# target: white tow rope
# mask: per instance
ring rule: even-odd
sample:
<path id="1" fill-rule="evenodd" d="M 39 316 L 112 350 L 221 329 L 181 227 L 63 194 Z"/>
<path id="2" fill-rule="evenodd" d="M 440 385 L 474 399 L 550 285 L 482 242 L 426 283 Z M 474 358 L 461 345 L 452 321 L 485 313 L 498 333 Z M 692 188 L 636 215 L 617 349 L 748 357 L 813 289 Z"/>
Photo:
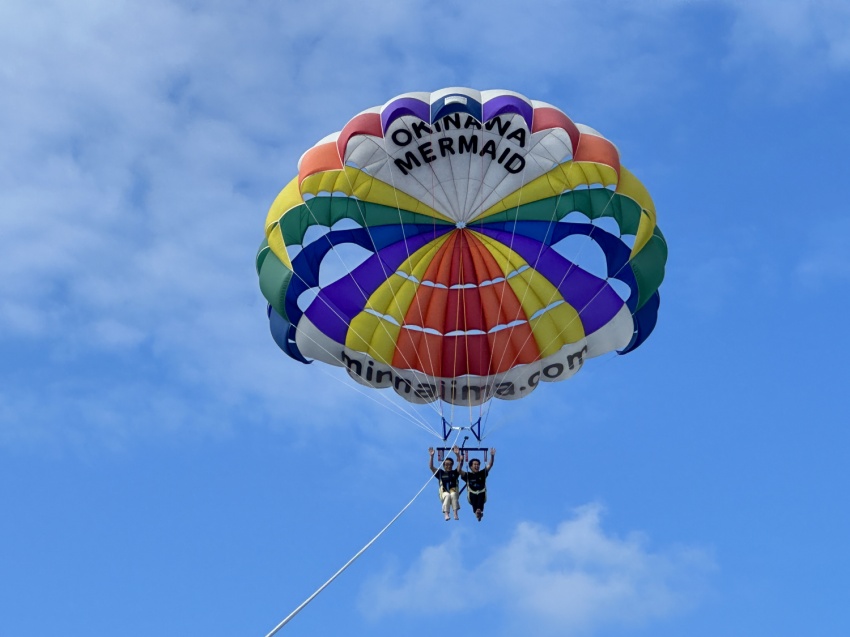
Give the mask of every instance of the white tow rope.
<path id="1" fill-rule="evenodd" d="M 303 609 L 341 574 L 359 557 L 405 512 L 429 485 L 434 476 L 431 474 L 426 482 L 415 495 L 375 537 L 374 537 L 343 566 L 329 579 L 284 619 L 272 630 L 265 637 L 271 637 L 274 635 Z"/>

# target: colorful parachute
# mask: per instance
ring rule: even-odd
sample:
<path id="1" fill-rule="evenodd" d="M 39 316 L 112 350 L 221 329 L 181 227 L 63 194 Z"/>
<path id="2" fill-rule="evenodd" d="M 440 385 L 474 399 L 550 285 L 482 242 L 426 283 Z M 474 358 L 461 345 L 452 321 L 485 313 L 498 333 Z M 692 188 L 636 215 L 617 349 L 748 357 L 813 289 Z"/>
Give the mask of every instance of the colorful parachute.
<path id="1" fill-rule="evenodd" d="M 274 340 L 287 355 L 304 363 L 317 360 L 344 368 L 360 384 L 393 390 L 414 404 L 440 400 L 457 405 L 479 405 L 492 398 L 515 399 L 529 394 L 542 381 L 561 381 L 578 371 L 586 359 L 614 351 L 624 354 L 638 347 L 655 327 L 667 249 L 649 193 L 621 163 L 617 149 L 595 130 L 573 122 L 555 107 L 509 91 L 448 88 L 432 93 L 407 93 L 357 115 L 341 131 L 323 139 L 300 158 L 298 175 L 277 196 L 266 219 L 266 237 L 256 261 Z"/>

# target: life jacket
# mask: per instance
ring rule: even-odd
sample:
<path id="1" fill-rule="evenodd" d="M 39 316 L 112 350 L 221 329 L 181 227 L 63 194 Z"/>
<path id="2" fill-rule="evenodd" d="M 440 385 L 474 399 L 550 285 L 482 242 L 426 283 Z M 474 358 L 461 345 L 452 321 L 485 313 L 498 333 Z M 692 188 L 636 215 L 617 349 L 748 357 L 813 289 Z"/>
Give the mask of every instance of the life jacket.
<path id="1" fill-rule="evenodd" d="M 458 488 L 459 471 L 455 469 L 448 471 L 441 468 L 434 474 L 440 483 L 440 489 L 446 491 L 457 490 Z"/>
<path id="2" fill-rule="evenodd" d="M 486 480 L 489 470 L 490 469 L 486 468 L 475 472 L 467 472 L 464 478 L 467 484 L 468 492 L 472 494 L 478 494 L 483 493 L 486 489 Z"/>

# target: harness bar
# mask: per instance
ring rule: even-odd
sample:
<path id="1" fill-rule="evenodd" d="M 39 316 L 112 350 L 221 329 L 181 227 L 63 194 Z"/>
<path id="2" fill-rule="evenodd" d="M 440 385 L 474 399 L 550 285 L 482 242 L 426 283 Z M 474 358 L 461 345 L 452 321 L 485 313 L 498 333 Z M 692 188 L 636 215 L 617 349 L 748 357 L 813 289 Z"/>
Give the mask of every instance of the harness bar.
<path id="1" fill-rule="evenodd" d="M 489 449 L 485 448 L 468 448 L 464 447 L 459 449 L 463 458 L 464 462 L 469 463 L 469 452 L 483 452 L 483 462 L 485 465 L 488 461 L 488 457 Z M 436 449 L 438 462 L 442 462 L 444 460 L 446 453 L 452 451 L 452 447 L 437 447 Z"/>

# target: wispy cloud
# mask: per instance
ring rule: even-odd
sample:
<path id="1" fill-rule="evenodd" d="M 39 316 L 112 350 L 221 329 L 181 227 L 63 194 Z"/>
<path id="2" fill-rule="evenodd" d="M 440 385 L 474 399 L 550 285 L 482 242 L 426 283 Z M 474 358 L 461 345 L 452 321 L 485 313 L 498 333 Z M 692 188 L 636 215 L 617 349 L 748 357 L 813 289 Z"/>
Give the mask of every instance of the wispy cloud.
<path id="1" fill-rule="evenodd" d="M 573 518 L 560 523 L 554 530 L 529 522 L 518 525 L 510 539 L 477 564 L 469 565 L 469 555 L 479 555 L 480 548 L 473 552 L 466 545 L 469 540 L 461 534 L 454 534 L 445 543 L 423 550 L 416 562 L 403 572 L 391 570 L 369 581 L 363 588 L 361 610 L 372 618 L 394 614 L 430 615 L 437 603 L 442 612 L 486 610 L 504 615 L 506 626 L 521 620 L 524 632 L 539 634 L 563 634 L 567 631 L 592 632 L 600 627 L 634 625 L 684 612 L 698 602 L 715 563 L 707 552 L 699 548 L 676 547 L 653 551 L 646 537 L 636 533 L 623 538 L 605 532 L 601 525 L 601 506 L 593 504 L 577 510 Z M 463 595 L 446 595 L 447 587 L 463 591 Z"/>
<path id="2" fill-rule="evenodd" d="M 71 10 L 63 3 L 4 3 L 0 35 L 0 118 L 3 141 L 0 166 L 0 343 L 24 345 L 32 375 L 9 378 L 19 392 L 35 392 L 31 378 L 56 385 L 52 400 L 66 404 L 66 416 L 77 412 L 80 403 L 64 392 L 62 377 L 91 378 L 91 394 L 120 395 L 127 404 L 144 405 L 152 388 L 130 383 L 121 375 L 96 376 L 99 366 L 139 367 L 139 375 L 155 373 L 175 388 L 185 383 L 188 396 L 205 384 L 216 399 L 237 403 L 259 396 L 258 410 L 274 410 L 284 392 L 293 414 L 311 412 L 318 390 L 304 391 L 309 381 L 276 353 L 268 335 L 252 263 L 267 205 L 291 175 L 302 150 L 359 110 L 387 99 L 394 92 L 481 81 L 483 87 L 511 84 L 535 67 L 538 79 L 554 71 L 589 78 L 600 63 L 614 69 L 627 54 L 601 26 L 596 34 L 606 38 L 605 52 L 591 52 L 577 38 L 591 39 L 584 29 L 573 29 L 569 66 L 562 65 L 564 33 L 547 22 L 545 38 L 527 21 L 505 23 L 504 7 L 492 6 L 482 14 L 462 2 L 446 13 L 421 0 L 392 4 L 374 2 L 348 7 L 321 0 L 294 23 L 286 5 L 262 2 L 247 13 L 229 2 L 215 3 L 202 13 L 182 4 L 162 0 L 146 4 L 93 2 Z M 577 8 L 544 2 L 538 8 L 568 26 L 578 21 Z M 34 415 L 27 400 L 17 403 L 23 419 Z M 326 389 L 325 404 L 343 399 Z M 434 27 L 441 31 L 441 47 L 434 47 Z M 49 374 L 34 370 L 49 364 Z"/>
<path id="3" fill-rule="evenodd" d="M 293 3 L 260 2 L 246 12 L 238 3 L 216 2 L 198 11 L 189 4 L 159 0 L 146 3 L 96 1 L 73 7 L 55 0 L 36 4 L 13 0 L 0 9 L 0 266 L 0 347 L 29 347 L 28 366 L 50 363 L 58 380 L 84 366 L 89 355 L 118 357 L 122 365 L 156 369 L 173 383 L 206 388 L 219 399 L 237 403 L 259 395 L 261 408 L 275 404 L 286 384 L 290 409 L 308 414 L 313 400 L 291 392 L 309 381 L 278 358 L 267 335 L 252 263 L 267 206 L 292 174 L 300 152 L 359 110 L 384 101 L 397 92 L 461 84 L 484 88 L 508 87 L 579 110 L 613 108 L 625 112 L 678 91 L 698 48 L 696 35 L 676 27 L 678 18 L 693 5 L 681 2 L 635 3 L 605 0 L 589 16 L 584 4 L 540 0 L 524 8 L 521 20 L 509 4 L 452 2 L 438 10 L 423 0 L 389 3 L 373 0 L 355 5 L 319 0 L 293 18 Z M 828 37 L 836 64 L 845 58 L 839 4 L 805 3 L 803 43 Z M 768 9 L 766 2 L 735 14 L 740 33 Z M 788 38 L 787 22 L 778 21 L 763 37 Z M 96 381 L 119 392 L 121 379 L 107 375 Z"/>

